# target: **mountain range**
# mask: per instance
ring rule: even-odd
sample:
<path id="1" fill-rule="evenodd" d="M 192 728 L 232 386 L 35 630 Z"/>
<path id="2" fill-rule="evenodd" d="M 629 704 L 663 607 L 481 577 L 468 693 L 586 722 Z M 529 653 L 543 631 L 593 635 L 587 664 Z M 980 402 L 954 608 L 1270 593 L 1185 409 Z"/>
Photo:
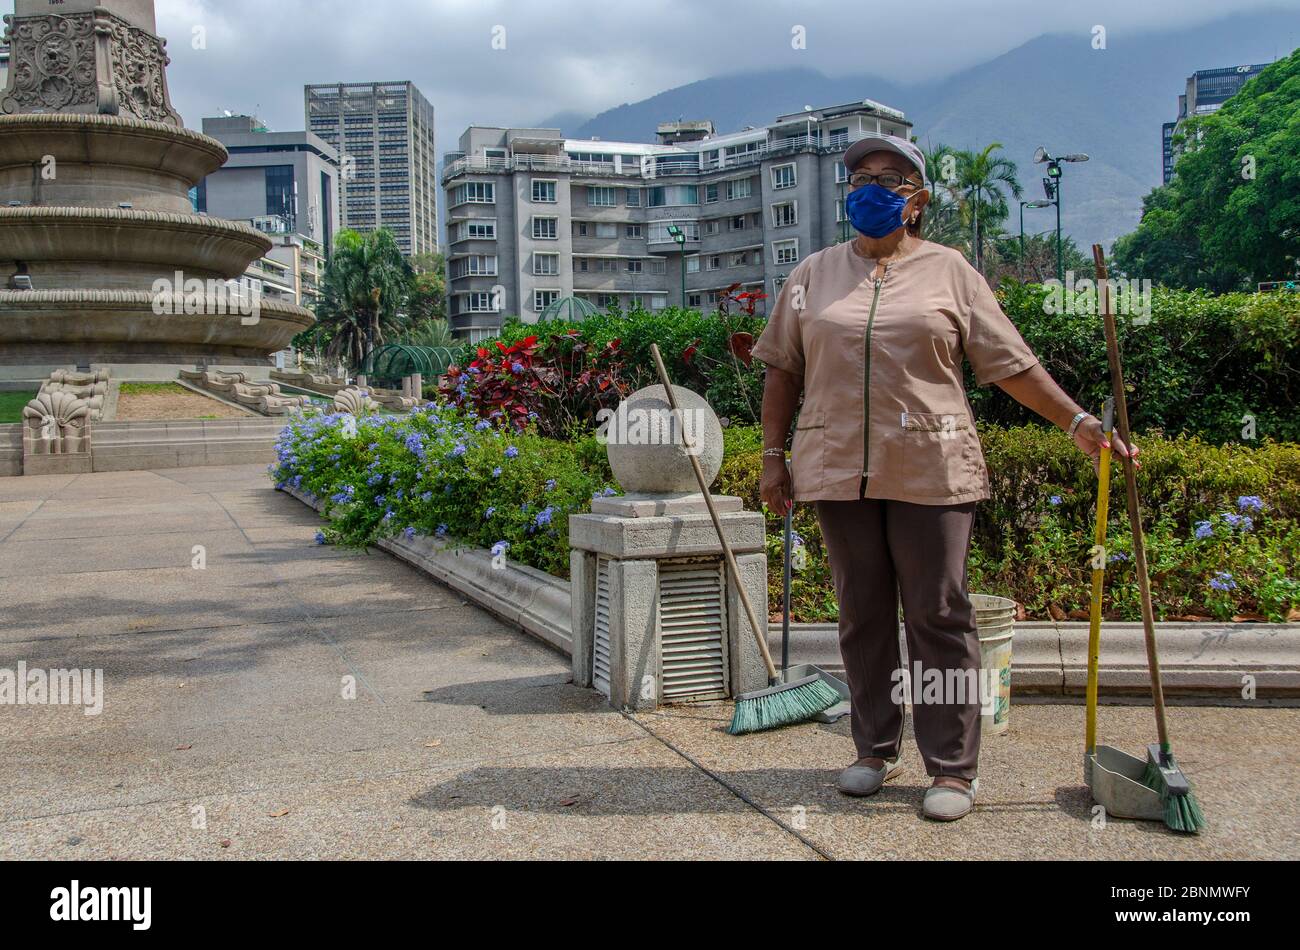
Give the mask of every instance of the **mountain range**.
<path id="1" fill-rule="evenodd" d="M 569 138 L 653 142 L 658 122 L 676 119 L 711 119 L 719 133 L 766 124 L 781 113 L 869 98 L 905 111 L 921 145 L 979 149 L 996 141 L 1016 164 L 1026 200 L 1043 198 L 1040 169 L 1031 164 L 1035 149 L 1041 145 L 1054 154 L 1087 152 L 1090 162 L 1066 166 L 1062 187 L 1062 226 L 1083 248 L 1097 241 L 1106 245 L 1137 226 L 1143 196 L 1162 181 L 1161 124 L 1176 117 L 1178 96 L 1195 70 L 1275 61 L 1300 46 L 1300 12 L 1270 11 L 1230 16 L 1202 25 L 1129 35 L 1108 34 L 1105 49 L 1094 49 L 1089 35 L 1043 35 L 990 60 L 938 80 L 914 84 L 866 73 L 831 76 L 812 68 L 780 69 L 721 75 L 676 87 L 635 103 L 626 103 L 591 117 L 563 111 L 535 125 L 562 129 Z M 1026 231 L 1046 231 L 1056 226 L 1051 210 L 1026 209 Z M 1017 205 L 1006 229 L 1018 231 Z"/>

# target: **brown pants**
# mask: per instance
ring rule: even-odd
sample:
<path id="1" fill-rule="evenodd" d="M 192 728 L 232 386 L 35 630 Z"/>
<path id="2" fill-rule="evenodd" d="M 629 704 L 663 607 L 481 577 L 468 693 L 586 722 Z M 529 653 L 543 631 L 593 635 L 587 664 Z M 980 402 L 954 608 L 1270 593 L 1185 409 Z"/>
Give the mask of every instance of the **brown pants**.
<path id="1" fill-rule="evenodd" d="M 941 703 L 921 703 L 922 681 L 916 675 L 918 660 L 922 671 L 937 670 L 948 683 L 954 676 L 977 677 L 981 662 L 973 608 L 967 590 L 967 560 L 976 503 L 936 506 L 888 500 L 816 501 L 817 513 L 828 552 L 839 605 L 839 640 L 851 695 L 851 730 L 859 757 L 895 758 L 900 752 L 904 713 L 899 682 L 898 598 L 901 594 L 912 681 L 914 734 L 929 776 L 976 777 L 980 737 L 979 693 L 945 694 Z"/>

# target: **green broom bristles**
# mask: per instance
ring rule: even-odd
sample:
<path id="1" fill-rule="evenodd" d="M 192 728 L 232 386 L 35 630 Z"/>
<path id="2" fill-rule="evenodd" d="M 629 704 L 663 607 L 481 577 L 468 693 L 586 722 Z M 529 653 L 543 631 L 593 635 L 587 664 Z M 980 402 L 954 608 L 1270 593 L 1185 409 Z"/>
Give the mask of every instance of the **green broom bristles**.
<path id="1" fill-rule="evenodd" d="M 803 721 L 841 702 L 842 698 L 836 690 L 822 680 L 818 679 L 808 683 L 777 690 L 766 695 L 737 699 L 733 718 L 727 730 L 729 734 L 736 735 L 770 729 Z"/>
<path id="2" fill-rule="evenodd" d="M 1159 763 L 1149 753 L 1146 768 L 1141 781 L 1144 785 L 1160 793 L 1164 803 L 1164 821 L 1170 829 L 1185 833 L 1199 833 L 1206 825 L 1205 817 L 1194 795 L 1190 790 L 1185 794 L 1172 794 Z M 1170 752 L 1168 756 L 1168 766 L 1181 772 Z"/>

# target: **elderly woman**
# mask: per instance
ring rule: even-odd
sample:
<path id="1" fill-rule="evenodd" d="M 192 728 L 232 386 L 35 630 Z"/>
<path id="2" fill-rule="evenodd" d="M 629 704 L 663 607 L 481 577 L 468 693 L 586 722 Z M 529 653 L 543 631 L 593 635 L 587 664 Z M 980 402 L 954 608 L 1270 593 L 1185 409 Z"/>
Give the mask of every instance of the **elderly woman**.
<path id="1" fill-rule="evenodd" d="M 839 608 L 839 641 L 851 694 L 851 730 L 859 759 L 839 776 L 837 787 L 847 795 L 869 796 L 898 773 L 904 709 L 898 701 L 901 666 L 897 633 L 900 596 L 912 670 L 939 671 L 942 683 L 969 682 L 981 660 L 967 583 L 967 559 L 976 502 L 990 496 L 987 472 L 963 384 L 962 359 L 969 359 L 979 385 L 993 384 L 1068 433 L 1082 452 L 1096 460 L 1105 441 L 1099 420 L 1078 407 L 1051 379 L 999 306 L 985 279 L 955 250 L 926 241 L 918 235 L 927 202 L 925 158 L 914 144 L 895 137 L 875 136 L 854 142 L 843 157 L 851 185 L 844 208 L 859 236 L 813 254 L 793 268 L 753 353 L 767 364 L 762 414 L 765 447 L 761 494 L 769 509 L 784 513 L 794 501 L 814 501 L 830 561 Z M 968 813 L 975 799 L 980 735 L 980 697 L 954 694 L 937 704 L 913 700 L 915 738 L 931 784 L 922 810 L 929 819 L 955 820 Z M 786 439 L 798 408 L 790 474 L 785 457 Z M 1115 451 L 1128 454 L 1116 438 Z"/>

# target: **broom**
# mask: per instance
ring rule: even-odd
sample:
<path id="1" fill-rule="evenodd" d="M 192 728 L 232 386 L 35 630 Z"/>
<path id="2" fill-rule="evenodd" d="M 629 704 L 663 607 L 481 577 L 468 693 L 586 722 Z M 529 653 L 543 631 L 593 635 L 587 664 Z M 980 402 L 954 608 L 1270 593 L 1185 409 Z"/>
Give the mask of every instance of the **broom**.
<path id="1" fill-rule="evenodd" d="M 1174 759 L 1168 733 L 1144 544 L 1134 462 L 1127 454 L 1122 459 L 1125 476 L 1128 511 L 1133 539 L 1135 567 L 1138 579 L 1147 656 L 1151 680 L 1158 741 L 1147 746 L 1147 762 L 1142 783 L 1160 794 L 1165 808 L 1164 819 L 1167 826 L 1175 831 L 1196 833 L 1205 827 L 1206 821 L 1187 779 Z M 1108 358 L 1120 437 L 1127 446 L 1132 447 L 1115 321 L 1110 298 L 1107 269 L 1101 245 L 1093 245 L 1093 251 L 1097 283 L 1105 329 Z"/>
<path id="2" fill-rule="evenodd" d="M 674 395 L 673 388 L 657 344 L 652 343 L 650 349 L 671 410 L 677 418 L 685 447 L 702 495 L 720 541 L 726 562 L 768 673 L 770 687 L 738 696 L 732 720 L 727 730 L 732 735 L 766 730 L 804 721 L 840 702 L 843 697 L 815 674 L 783 684 L 774 665 L 766 639 L 766 624 L 760 625 L 741 577 L 735 557 L 725 533 L 693 446 L 689 443 L 687 429 Z"/>

